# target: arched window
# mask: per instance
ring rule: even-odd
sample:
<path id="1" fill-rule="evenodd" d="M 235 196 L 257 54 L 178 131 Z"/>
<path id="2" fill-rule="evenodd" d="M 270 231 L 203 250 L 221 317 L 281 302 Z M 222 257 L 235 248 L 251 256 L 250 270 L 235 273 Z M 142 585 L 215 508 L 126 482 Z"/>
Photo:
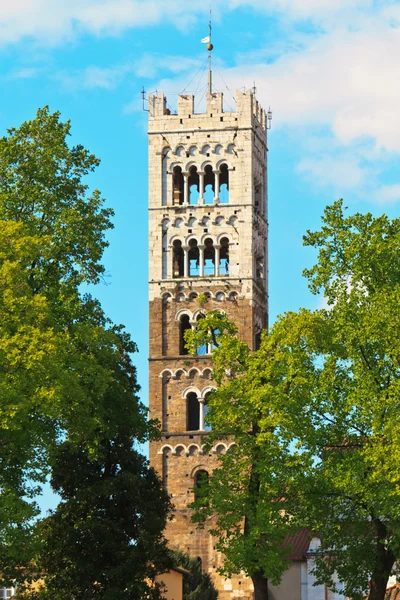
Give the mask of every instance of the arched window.
<path id="1" fill-rule="evenodd" d="M 211 238 L 206 238 L 204 245 L 205 245 L 204 252 L 204 276 L 214 276 L 215 272 L 215 249 Z"/>
<path id="2" fill-rule="evenodd" d="M 199 250 L 197 242 L 194 238 L 189 241 L 189 249 L 188 253 L 189 263 L 189 276 L 194 277 L 199 276 L 200 272 L 199 267 Z"/>
<path id="3" fill-rule="evenodd" d="M 213 204 L 215 195 L 215 175 L 213 169 L 211 165 L 206 165 L 204 172 L 204 200 L 205 204 Z"/>
<path id="4" fill-rule="evenodd" d="M 173 277 L 175 278 L 184 276 L 184 252 L 182 246 L 181 240 L 175 240 L 173 244 Z"/>
<path id="5" fill-rule="evenodd" d="M 219 185 L 219 193 L 220 203 L 229 203 L 229 172 L 227 163 L 220 166 Z"/>
<path id="6" fill-rule="evenodd" d="M 182 205 L 184 202 L 184 178 L 182 172 L 181 166 L 175 166 L 173 170 L 173 205 Z"/>
<path id="7" fill-rule="evenodd" d="M 202 469 L 196 472 L 195 477 L 194 486 L 194 490 L 195 500 L 204 499 L 209 495 L 207 494 L 209 482 L 209 475 L 207 471 Z"/>
<path id="8" fill-rule="evenodd" d="M 189 187 L 189 203 L 193 205 L 194 204 L 198 204 L 199 194 L 199 177 L 196 166 L 191 166 L 189 172 L 189 179 L 188 183 Z"/>
<path id="9" fill-rule="evenodd" d="M 188 355 L 189 353 L 188 349 L 187 349 L 184 335 L 187 330 L 191 329 L 190 319 L 189 315 L 185 314 L 180 318 L 180 344 L 179 351 L 180 355 Z"/>
<path id="10" fill-rule="evenodd" d="M 200 405 L 198 400 L 197 393 L 192 392 L 187 395 L 187 431 L 198 431 L 200 427 Z"/>
<path id="11" fill-rule="evenodd" d="M 221 239 L 220 258 L 219 271 L 220 275 L 229 275 L 229 239 L 225 237 Z"/>

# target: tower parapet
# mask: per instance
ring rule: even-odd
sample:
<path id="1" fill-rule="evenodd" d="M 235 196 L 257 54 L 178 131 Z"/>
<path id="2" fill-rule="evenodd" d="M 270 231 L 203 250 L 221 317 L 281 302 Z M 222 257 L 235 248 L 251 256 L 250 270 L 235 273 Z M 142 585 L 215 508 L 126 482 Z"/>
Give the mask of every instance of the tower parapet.
<path id="1" fill-rule="evenodd" d="M 267 132 L 266 113 L 259 104 L 251 90 L 244 91 L 238 90 L 236 94 L 236 111 L 224 111 L 223 104 L 223 92 L 206 93 L 206 111 L 202 113 L 194 113 L 195 96 L 191 94 L 183 94 L 178 96 L 178 110 L 176 114 L 172 113 L 167 107 L 167 100 L 164 93 L 150 94 L 148 99 L 149 107 L 149 132 L 156 131 L 160 121 L 163 121 L 163 127 L 167 130 L 174 130 L 179 124 L 193 129 L 193 119 L 200 124 L 206 122 L 211 118 L 216 117 L 215 122 L 223 117 L 224 126 L 219 129 L 230 127 L 248 127 L 259 126 L 263 131 Z"/>

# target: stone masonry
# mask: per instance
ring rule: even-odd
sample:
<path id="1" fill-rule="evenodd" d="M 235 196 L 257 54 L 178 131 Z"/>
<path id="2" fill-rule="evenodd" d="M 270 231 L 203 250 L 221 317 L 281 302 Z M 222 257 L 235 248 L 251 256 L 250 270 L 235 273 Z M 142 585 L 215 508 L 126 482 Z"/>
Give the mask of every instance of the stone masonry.
<path id="1" fill-rule="evenodd" d="M 149 95 L 149 216 L 150 384 L 149 388 L 151 417 L 160 420 L 163 440 L 150 443 L 150 461 L 160 474 L 175 506 L 174 517 L 166 529 L 170 547 L 177 547 L 202 561 L 203 569 L 213 576 L 221 600 L 249 599 L 253 596 L 251 581 L 243 575 L 226 579 L 216 572 L 224 560 L 215 550 L 215 542 L 206 529 L 200 531 L 191 522 L 189 505 L 194 499 L 194 489 L 199 471 L 211 475 L 221 453 L 229 452 L 229 443 L 218 443 L 206 454 L 203 449 L 207 428 L 204 420 L 207 408 L 207 396 L 214 387 L 209 348 L 200 349 L 197 357 L 188 356 L 182 342 L 184 330 L 194 326 L 207 310 L 221 309 L 238 325 L 240 337 L 253 349 L 257 347 L 261 330 L 267 327 L 268 300 L 267 243 L 267 138 L 266 114 L 250 91 L 237 91 L 235 112 L 224 112 L 222 93 L 207 94 L 206 113 L 194 114 L 194 96 L 188 95 L 178 97 L 178 114 L 170 114 L 163 94 Z"/>

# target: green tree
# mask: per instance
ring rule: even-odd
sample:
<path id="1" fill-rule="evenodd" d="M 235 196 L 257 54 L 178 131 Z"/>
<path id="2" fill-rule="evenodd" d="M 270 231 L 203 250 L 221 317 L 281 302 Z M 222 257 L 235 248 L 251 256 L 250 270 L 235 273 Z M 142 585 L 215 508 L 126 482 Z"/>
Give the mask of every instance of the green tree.
<path id="1" fill-rule="evenodd" d="M 210 311 L 199 323 L 197 329 L 186 334 L 189 349 L 194 352 L 196 347 L 205 343 L 213 343 L 214 378 L 219 388 L 209 396 L 207 420 L 212 427 L 207 443 L 211 446 L 216 440 L 226 439 L 235 440 L 236 444 L 228 453 L 220 456 L 220 466 L 215 470 L 203 490 L 198 490 L 194 520 L 201 524 L 214 515 L 211 533 L 217 538 L 217 549 L 226 555 L 222 571 L 227 576 L 244 571 L 253 581 L 256 600 L 268 598 L 268 579 L 278 585 L 282 574 L 287 567 L 287 559 L 290 549 L 283 544 L 285 538 L 291 530 L 291 521 L 287 513 L 288 486 L 297 475 L 300 461 L 299 457 L 290 452 L 288 437 L 283 430 L 277 431 L 277 415 L 270 410 L 265 400 L 265 393 L 275 393 L 275 384 L 280 378 L 280 373 L 274 374 L 272 382 L 266 373 L 264 364 L 255 366 L 257 353 L 251 353 L 247 345 L 237 337 L 237 328 L 224 314 L 217 311 Z"/>
<path id="2" fill-rule="evenodd" d="M 70 122 L 60 122 L 60 112 L 50 113 L 48 107 L 38 110 L 34 120 L 24 122 L 18 129 L 10 128 L 8 134 L 0 139 L 0 219 L 25 223 L 30 234 L 36 236 L 48 236 L 49 244 L 48 252 L 32 262 L 29 268 L 29 281 L 34 291 L 45 291 L 55 301 L 65 302 L 64 295 L 68 295 L 68 288 L 74 289 L 81 283 L 97 283 L 104 272 L 104 268 L 100 261 L 104 250 L 108 245 L 105 236 L 108 229 L 112 228 L 111 219 L 114 211 L 103 207 L 103 201 L 98 189 L 88 196 L 88 186 L 85 180 L 101 162 L 81 145 L 70 147 L 67 143 L 71 127 Z"/>
<path id="3" fill-rule="evenodd" d="M 305 244 L 319 249 L 318 263 L 306 272 L 312 293 L 324 292 L 329 308 L 315 311 L 302 310 L 281 316 L 263 340 L 259 351 L 252 354 L 234 334 L 234 329 L 225 316 L 212 313 L 202 320 L 196 332 L 186 334 L 192 350 L 214 331 L 218 345 L 213 354 L 218 390 L 210 396 L 208 419 L 213 429 L 212 438 L 233 435 L 237 443 L 235 451 L 221 457 L 221 466 L 210 480 L 208 499 L 197 507 L 197 520 L 202 520 L 214 513 L 217 519 L 215 533 L 226 556 L 225 572 L 243 569 L 252 577 L 260 598 L 265 591 L 265 579 L 279 580 L 284 568 L 283 538 L 297 527 L 307 526 L 322 538 L 321 552 L 316 556 L 316 573 L 320 581 L 334 587 L 333 577 L 336 572 L 346 595 L 359 599 L 369 590 L 371 600 L 383 600 L 388 577 L 400 555 L 399 434 L 397 424 L 400 396 L 400 220 L 361 214 L 344 217 L 342 201 L 325 210 L 321 231 L 305 235 Z M 260 574 L 264 581 L 259 584 L 253 573 Z"/>
<path id="4" fill-rule="evenodd" d="M 163 534 L 170 507 L 169 498 L 159 478 L 144 458 L 133 448 L 130 434 L 121 432 L 119 437 L 103 440 L 95 458 L 91 457 L 86 446 L 65 442 L 60 446 L 52 473 L 51 483 L 54 490 L 60 494 L 61 501 L 56 510 L 39 524 L 38 533 L 41 539 L 41 550 L 38 563 L 43 575 L 44 588 L 39 594 L 35 593 L 31 597 L 58 599 L 83 599 L 102 598 L 106 600 L 117 597 L 123 599 L 160 598 L 160 589 L 153 584 L 154 575 L 170 567 L 171 561 Z"/>
<path id="5" fill-rule="evenodd" d="M 104 208 L 99 191 L 89 195 L 86 180 L 100 161 L 81 146 L 69 147 L 70 123 L 61 123 L 59 113 L 50 114 L 47 107 L 38 111 L 35 119 L 9 131 L 0 141 L 0 405 L 0 571 L 6 584 L 28 575 L 29 566 L 38 549 L 39 537 L 31 534 L 38 511 L 34 498 L 58 457 L 58 447 L 63 440 L 84 450 L 93 461 L 102 456 L 104 441 L 118 439 L 122 431 L 141 443 L 157 433 L 156 424 L 147 422 L 147 411 L 139 401 L 136 371 L 131 359 L 136 347 L 122 326 L 114 325 L 104 314 L 99 303 L 89 295 L 81 294 L 81 284 L 96 284 L 105 272 L 100 260 L 107 244 L 105 236 L 111 225 L 112 210 Z M 144 467 L 139 472 L 146 480 Z"/>

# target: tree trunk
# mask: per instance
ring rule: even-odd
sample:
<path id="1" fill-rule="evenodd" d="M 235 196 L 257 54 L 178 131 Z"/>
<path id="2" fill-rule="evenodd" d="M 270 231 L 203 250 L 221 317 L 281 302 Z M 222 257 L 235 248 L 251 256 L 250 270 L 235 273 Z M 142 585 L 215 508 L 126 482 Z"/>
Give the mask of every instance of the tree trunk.
<path id="1" fill-rule="evenodd" d="M 253 583 L 254 589 L 254 600 L 268 600 L 268 580 L 260 573 L 254 573 L 251 577 Z"/>
<path id="2" fill-rule="evenodd" d="M 384 600 L 387 586 L 388 576 L 381 573 L 375 571 L 371 577 L 370 588 L 369 600 Z"/>
<path id="3" fill-rule="evenodd" d="M 377 561 L 376 566 L 372 574 L 370 582 L 370 589 L 369 600 L 384 600 L 386 591 L 387 583 L 395 561 L 395 557 L 391 551 L 385 548 L 385 541 L 387 538 L 387 529 L 384 523 L 372 516 L 376 534 L 376 557 Z"/>

